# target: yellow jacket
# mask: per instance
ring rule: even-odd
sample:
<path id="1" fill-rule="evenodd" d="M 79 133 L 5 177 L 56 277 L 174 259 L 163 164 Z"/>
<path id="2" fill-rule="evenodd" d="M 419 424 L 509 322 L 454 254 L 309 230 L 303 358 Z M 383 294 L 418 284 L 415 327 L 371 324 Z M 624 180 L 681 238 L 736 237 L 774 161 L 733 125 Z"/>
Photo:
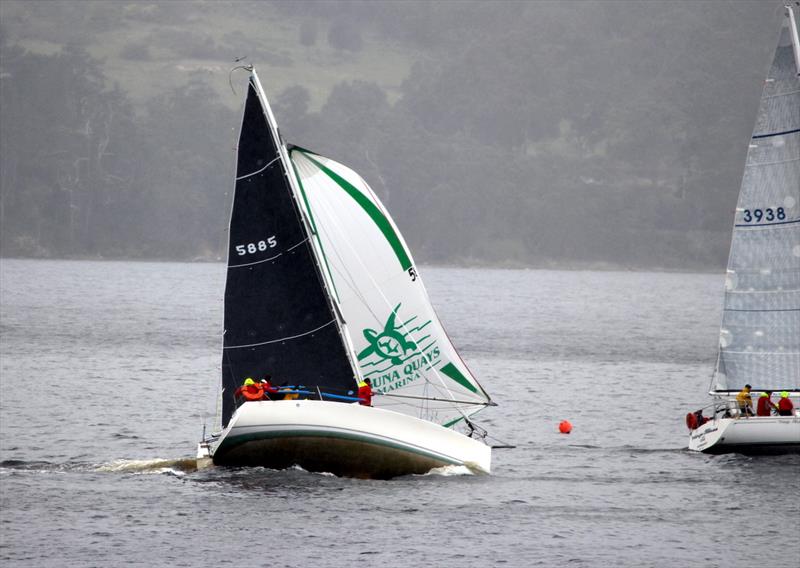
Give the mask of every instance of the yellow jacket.
<path id="1" fill-rule="evenodd" d="M 748 407 L 752 408 L 752 399 L 750 393 L 744 389 L 737 394 L 736 399 L 738 404 L 740 408 Z"/>

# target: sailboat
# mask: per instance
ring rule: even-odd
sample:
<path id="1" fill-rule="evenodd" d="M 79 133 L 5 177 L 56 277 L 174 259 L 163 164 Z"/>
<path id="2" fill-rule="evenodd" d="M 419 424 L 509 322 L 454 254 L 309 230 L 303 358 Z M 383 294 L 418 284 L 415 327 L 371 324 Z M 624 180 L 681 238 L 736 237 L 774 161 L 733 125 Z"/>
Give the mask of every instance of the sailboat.
<path id="1" fill-rule="evenodd" d="M 220 431 L 200 442 L 197 457 L 224 466 L 260 466 L 276 469 L 298 466 L 306 470 L 352 477 L 385 479 L 408 474 L 421 474 L 443 466 L 465 466 L 475 472 L 490 473 L 491 448 L 484 440 L 486 432 L 470 418 L 493 402 L 457 353 L 432 307 L 408 247 L 382 202 L 359 174 L 344 165 L 305 148 L 284 143 L 257 73 L 248 65 L 250 74 L 238 145 L 235 191 L 230 220 L 224 319 Z M 266 375 L 280 391 L 266 399 L 239 403 L 233 395 L 248 377 L 256 382 Z M 357 389 L 369 378 L 375 391 L 374 405 L 365 405 Z"/>
<path id="2" fill-rule="evenodd" d="M 713 398 L 712 405 L 686 416 L 689 429 L 689 449 L 709 453 L 791 453 L 800 452 L 800 320 L 800 44 L 795 10 L 787 5 L 779 41 L 762 93 L 756 123 L 749 146 L 735 217 L 725 285 L 724 305 L 717 361 L 709 393 Z M 770 391 L 793 401 L 794 410 L 788 415 L 752 416 L 738 405 L 734 395 L 748 384 L 754 397 Z"/>

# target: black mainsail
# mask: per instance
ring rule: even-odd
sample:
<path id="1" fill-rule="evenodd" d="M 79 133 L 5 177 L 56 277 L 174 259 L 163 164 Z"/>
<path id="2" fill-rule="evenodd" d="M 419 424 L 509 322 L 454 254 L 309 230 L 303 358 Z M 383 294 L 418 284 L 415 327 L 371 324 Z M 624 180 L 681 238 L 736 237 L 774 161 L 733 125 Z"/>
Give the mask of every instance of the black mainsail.
<path id="1" fill-rule="evenodd" d="M 234 391 L 248 377 L 259 379 L 270 373 L 274 384 L 302 384 L 309 388 L 344 393 L 355 388 L 354 374 L 331 302 L 323 285 L 306 229 L 291 188 L 282 146 L 266 102 L 262 97 L 255 76 L 250 79 L 239 139 L 236 182 L 229 231 L 228 263 L 225 297 L 222 367 L 222 425 L 227 424 L 235 410 Z"/>

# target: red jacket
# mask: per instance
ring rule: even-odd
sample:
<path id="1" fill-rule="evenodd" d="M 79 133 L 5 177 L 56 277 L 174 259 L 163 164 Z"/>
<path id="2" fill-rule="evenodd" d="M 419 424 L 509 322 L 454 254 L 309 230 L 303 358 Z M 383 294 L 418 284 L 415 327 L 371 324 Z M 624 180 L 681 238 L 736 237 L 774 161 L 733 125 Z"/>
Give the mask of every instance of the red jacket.
<path id="1" fill-rule="evenodd" d="M 358 390 L 358 398 L 362 399 L 359 404 L 368 406 L 372 406 L 371 402 L 372 396 L 372 389 L 368 384 L 363 383 Z"/>
<path id="2" fill-rule="evenodd" d="M 756 416 L 770 416 L 771 414 L 770 409 L 776 407 L 769 397 L 762 396 L 758 398 Z"/>
<path id="3" fill-rule="evenodd" d="M 789 398 L 781 398 L 778 403 L 778 410 L 781 415 L 791 415 L 793 408 L 793 404 Z"/>

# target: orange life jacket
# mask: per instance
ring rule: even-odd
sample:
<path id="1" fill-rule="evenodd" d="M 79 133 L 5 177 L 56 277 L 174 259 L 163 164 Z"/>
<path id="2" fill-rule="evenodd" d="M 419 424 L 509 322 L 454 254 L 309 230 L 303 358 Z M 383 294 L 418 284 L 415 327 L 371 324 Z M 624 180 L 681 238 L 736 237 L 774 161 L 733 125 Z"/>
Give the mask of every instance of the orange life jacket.
<path id="1" fill-rule="evenodd" d="M 263 399 L 264 395 L 263 387 L 259 384 L 252 384 L 254 385 L 249 385 L 242 388 L 241 393 L 244 398 L 249 401 L 255 401 Z"/>

